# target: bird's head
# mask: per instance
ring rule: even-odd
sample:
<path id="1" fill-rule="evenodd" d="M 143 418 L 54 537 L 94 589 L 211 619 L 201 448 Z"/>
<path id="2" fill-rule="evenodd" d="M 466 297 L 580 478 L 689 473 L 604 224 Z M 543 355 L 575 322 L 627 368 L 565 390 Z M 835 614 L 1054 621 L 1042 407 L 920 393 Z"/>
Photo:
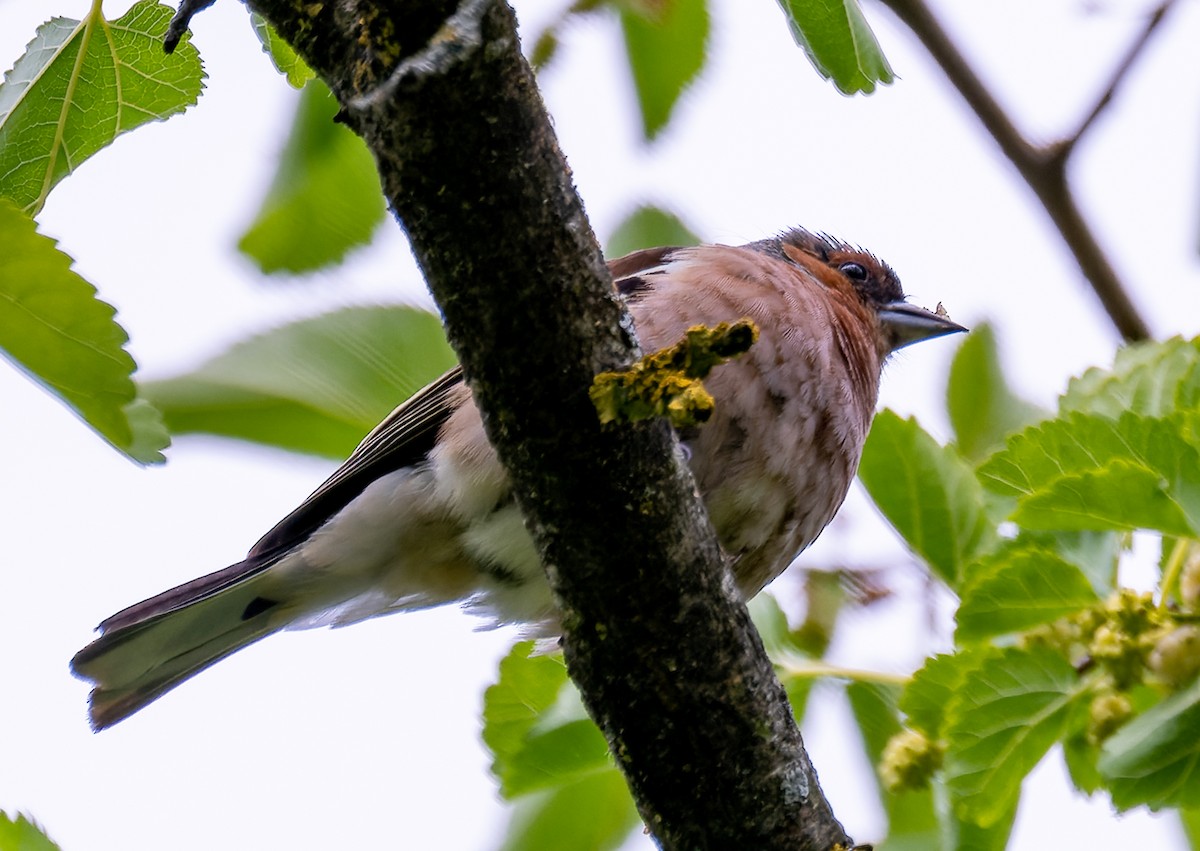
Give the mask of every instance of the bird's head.
<path id="1" fill-rule="evenodd" d="M 755 243 L 749 246 L 801 267 L 830 289 L 852 298 L 877 316 L 879 321 L 877 347 L 883 356 L 910 344 L 953 333 L 966 332 L 966 328 L 950 320 L 940 308 L 937 313 L 907 302 L 898 277 L 892 268 L 871 253 L 828 236 L 797 228 L 788 231 L 775 238 Z"/>

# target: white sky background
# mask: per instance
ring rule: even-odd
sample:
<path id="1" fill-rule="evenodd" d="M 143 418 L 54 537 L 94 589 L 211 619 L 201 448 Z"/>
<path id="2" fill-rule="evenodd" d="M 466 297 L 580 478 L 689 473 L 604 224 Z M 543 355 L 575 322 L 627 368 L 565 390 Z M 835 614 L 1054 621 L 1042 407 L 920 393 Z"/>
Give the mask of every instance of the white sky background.
<path id="1" fill-rule="evenodd" d="M 284 634 L 230 658 L 111 731 L 93 736 L 85 723 L 85 685 L 70 676 L 66 663 L 107 614 L 177 583 L 233 562 L 331 471 L 329 463 L 212 439 L 181 438 L 164 469 L 139 470 L 121 458 L 18 372 L 0 367 L 0 562 L 5 585 L 0 602 L 0 808 L 31 812 L 67 851 L 393 847 L 486 850 L 494 847 L 504 822 L 479 740 L 480 693 L 512 635 L 475 632 L 471 618 L 451 610 L 382 619 L 343 630 Z M 744 242 L 798 223 L 862 244 L 892 263 L 919 304 L 943 302 L 958 322 L 997 324 L 1006 364 L 1022 393 L 1048 406 L 1073 372 L 1110 361 L 1117 338 L 1029 193 L 905 30 L 876 4 L 866 9 L 901 81 L 870 98 L 843 99 L 812 73 L 771 0 L 713 0 L 712 61 L 659 143 L 641 145 L 617 28 L 607 19 L 573 25 L 557 63 L 540 81 L 580 190 L 602 239 L 641 200 L 671 205 L 711 241 Z M 123 137 L 54 191 L 40 222 L 117 308 L 146 376 L 186 369 L 248 333 L 334 305 L 426 295 L 398 229 L 388 225 L 375 247 L 316 280 L 265 282 L 231 248 L 270 178 L 295 97 L 260 54 L 241 4 L 225 0 L 196 18 L 193 29 L 210 77 L 200 104 L 186 115 Z M 1184 2 L 1072 164 L 1086 212 L 1159 336 L 1200 333 L 1196 154 L 1200 89 L 1193 53 L 1200 9 Z M 1088 15 L 1081 0 L 941 3 L 939 11 L 1023 128 L 1049 141 L 1078 123 L 1138 28 L 1145 2 L 1110 0 Z M 1089 805 L 1067 791 L 1056 753 L 1027 786 L 1012 849 L 1186 847 L 1170 819 L 1110 818 L 1105 802 Z M 833 653 L 845 663 L 907 673 L 949 630 L 928 630 L 920 610 L 893 603 L 847 624 Z M 834 810 L 860 842 L 877 837 L 882 814 L 862 793 L 864 767 L 846 758 L 839 703 L 816 709 L 804 732 Z M 936 341 L 904 351 L 887 369 L 881 401 L 947 436 L 941 400 L 952 341 Z M 810 563 L 874 564 L 898 552 L 856 496 L 857 511 L 805 556 Z M 0 3 L 0 64 L 8 68 L 49 12 L 82 17 L 83 1 Z M 519 6 L 527 41 L 566 2 L 530 3 Z"/>

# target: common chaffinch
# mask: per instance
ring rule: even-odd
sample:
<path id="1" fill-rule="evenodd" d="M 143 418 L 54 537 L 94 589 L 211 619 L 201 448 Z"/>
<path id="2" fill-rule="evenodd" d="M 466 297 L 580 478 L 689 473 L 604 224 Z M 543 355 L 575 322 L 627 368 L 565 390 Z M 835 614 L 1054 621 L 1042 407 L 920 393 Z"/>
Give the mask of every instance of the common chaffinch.
<path id="1" fill-rule="evenodd" d="M 557 615 L 542 565 L 460 370 L 456 368 L 405 401 L 374 430 L 332 476 L 256 544 L 244 560 L 129 607 L 100 623 L 101 635 L 73 658 L 73 671 L 94 683 L 89 713 L 97 730 L 115 724 L 218 660 L 280 629 L 345 624 L 383 614 L 460 601 L 497 621 L 524 623 L 536 634 L 554 635 Z M 711 420 L 682 436 L 701 495 L 742 594 L 749 599 L 783 571 L 821 532 L 841 505 L 857 468 L 877 399 L 882 366 L 891 352 L 911 343 L 965 330 L 944 316 L 907 303 L 896 274 L 874 255 L 827 237 L 798 229 L 741 246 L 665 247 L 638 251 L 607 264 L 647 350 L 677 342 L 689 327 L 750 318 L 759 328 L 759 338 L 746 354 L 715 369 L 704 383 L 716 402 Z"/>

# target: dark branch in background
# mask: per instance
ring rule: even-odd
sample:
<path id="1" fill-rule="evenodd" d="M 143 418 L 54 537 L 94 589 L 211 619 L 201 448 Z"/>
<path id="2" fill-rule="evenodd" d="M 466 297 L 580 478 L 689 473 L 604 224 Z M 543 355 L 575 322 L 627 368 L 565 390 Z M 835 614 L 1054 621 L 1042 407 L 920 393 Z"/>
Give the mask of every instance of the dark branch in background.
<path id="1" fill-rule="evenodd" d="M 672 432 L 664 422 L 602 431 L 587 391 L 595 373 L 627 364 L 635 350 L 629 329 L 518 42 L 512 10 L 499 0 L 466 0 L 461 4 L 423 0 L 312 2 L 308 0 L 249 0 L 339 96 L 342 120 L 362 135 L 377 159 L 386 195 L 407 233 L 446 320 L 447 328 L 543 557 L 564 617 L 564 647 L 570 671 L 624 771 L 647 826 L 665 849 L 776 849 L 824 851 L 850 845 L 818 786 L 783 690 L 728 575 Z"/>
<path id="2" fill-rule="evenodd" d="M 1112 101 L 1118 89 L 1149 42 L 1151 37 L 1176 0 L 1168 0 L 1151 14 L 1140 36 L 1130 47 L 1124 59 L 1116 68 L 1103 94 L 1072 136 L 1059 142 L 1051 148 L 1054 154 L 1065 161 L 1078 143 Z"/>
<path id="3" fill-rule="evenodd" d="M 1150 339 L 1151 332 L 1079 209 L 1069 185 L 1067 171 L 1068 161 L 1078 142 L 1112 100 L 1119 86 L 1175 1 L 1168 0 L 1157 9 L 1115 72 L 1109 86 L 1073 136 L 1052 145 L 1038 146 L 1027 140 L 1015 126 L 939 23 L 923 0 L 880 0 L 912 30 L 938 64 L 1033 191 L 1052 220 L 1119 333 L 1128 341 Z"/>

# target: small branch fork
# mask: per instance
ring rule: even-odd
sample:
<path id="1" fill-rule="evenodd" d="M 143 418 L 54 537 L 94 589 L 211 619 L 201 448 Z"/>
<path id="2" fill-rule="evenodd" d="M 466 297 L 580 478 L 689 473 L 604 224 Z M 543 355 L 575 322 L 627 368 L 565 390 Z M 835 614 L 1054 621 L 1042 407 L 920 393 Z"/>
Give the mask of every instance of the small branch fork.
<path id="1" fill-rule="evenodd" d="M 918 38 L 1040 200 L 1119 333 L 1128 341 L 1148 340 L 1153 334 L 1079 209 L 1068 182 L 1067 169 L 1070 156 L 1112 101 L 1125 79 L 1176 1 L 1165 0 L 1149 17 L 1142 30 L 1116 68 L 1107 87 L 1073 135 L 1048 145 L 1036 145 L 1022 135 L 939 23 L 924 0 L 881 0 Z"/>

